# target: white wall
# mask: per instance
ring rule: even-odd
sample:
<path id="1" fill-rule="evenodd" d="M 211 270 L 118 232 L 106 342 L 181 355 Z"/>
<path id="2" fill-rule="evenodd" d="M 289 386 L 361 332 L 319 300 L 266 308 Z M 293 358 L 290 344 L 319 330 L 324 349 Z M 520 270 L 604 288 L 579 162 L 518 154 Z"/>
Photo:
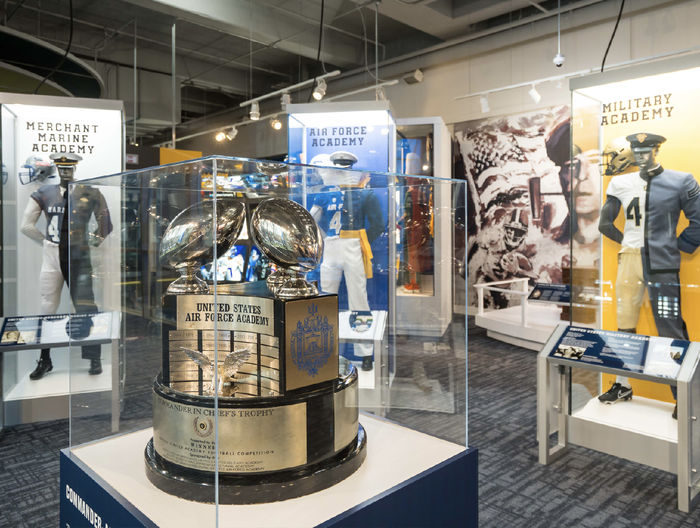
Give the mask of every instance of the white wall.
<path id="1" fill-rule="evenodd" d="M 455 101 L 456 96 L 589 69 L 599 71 L 603 56 L 613 30 L 619 2 L 608 1 L 586 9 L 562 16 L 562 53 L 567 57 L 563 68 L 556 68 L 552 62 L 557 46 L 555 17 L 533 24 L 467 43 L 444 55 L 448 58 L 454 57 L 461 52 L 463 56 L 436 66 L 421 66 L 421 57 L 414 62 L 425 72 L 422 83 L 410 85 L 402 83 L 384 88 L 397 118 L 419 116 L 440 116 L 448 124 L 493 115 L 507 114 L 560 104 L 568 104 L 571 99 L 567 81 L 542 83 L 536 87 L 543 99 L 536 105 L 527 94 L 529 86 L 495 93 L 489 96 L 490 112 L 481 114 L 479 96 Z M 700 46 L 700 32 L 697 27 L 700 16 L 700 1 L 694 0 L 672 2 L 640 0 L 628 1 L 606 62 L 606 70 L 619 63 Z M 356 99 L 371 97 L 365 94 Z"/>

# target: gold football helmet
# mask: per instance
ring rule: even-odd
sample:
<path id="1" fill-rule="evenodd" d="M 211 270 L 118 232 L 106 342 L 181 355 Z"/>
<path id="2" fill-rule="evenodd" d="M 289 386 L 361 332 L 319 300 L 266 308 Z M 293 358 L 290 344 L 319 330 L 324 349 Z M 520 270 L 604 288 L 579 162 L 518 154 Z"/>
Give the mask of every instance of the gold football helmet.
<path id="1" fill-rule="evenodd" d="M 603 160 L 605 167 L 605 175 L 611 176 L 620 174 L 626 171 L 630 166 L 634 164 L 634 157 L 630 145 L 624 137 L 618 137 L 609 142 L 603 152 Z"/>

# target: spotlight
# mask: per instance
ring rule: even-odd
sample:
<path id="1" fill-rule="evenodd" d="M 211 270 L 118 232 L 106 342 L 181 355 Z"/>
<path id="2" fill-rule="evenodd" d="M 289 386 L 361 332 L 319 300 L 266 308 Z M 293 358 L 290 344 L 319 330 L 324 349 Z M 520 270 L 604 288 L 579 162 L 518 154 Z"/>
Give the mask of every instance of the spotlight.
<path id="1" fill-rule="evenodd" d="M 325 96 L 327 87 L 324 79 L 320 79 L 312 93 L 313 98 L 318 101 L 319 101 Z"/>
<path id="2" fill-rule="evenodd" d="M 238 132 L 237 128 L 235 126 L 231 126 L 231 127 L 227 133 L 226 131 L 226 138 L 230 141 L 232 141 L 237 136 Z"/>
<path id="3" fill-rule="evenodd" d="M 270 126 L 275 130 L 281 130 L 282 126 L 282 122 L 278 119 L 275 116 L 270 122 Z"/>
<path id="4" fill-rule="evenodd" d="M 539 103 L 541 99 L 541 95 L 539 93 L 536 89 L 535 85 L 533 84 L 531 88 L 528 92 L 529 96 L 530 96 L 534 103 Z"/>
<path id="5" fill-rule="evenodd" d="M 286 92 L 282 94 L 281 99 L 281 106 L 283 110 L 285 110 L 287 105 L 291 103 L 291 98 L 290 94 Z"/>
<path id="6" fill-rule="evenodd" d="M 480 101 L 481 111 L 482 113 L 486 113 L 490 111 L 490 108 L 488 98 L 486 95 L 482 95 L 481 97 L 480 95 Z"/>
<path id="7" fill-rule="evenodd" d="M 260 111 L 258 102 L 253 102 L 251 105 L 249 116 L 251 120 L 255 121 L 260 119 Z"/>
<path id="8" fill-rule="evenodd" d="M 375 93 L 375 100 L 379 100 L 384 101 L 386 100 L 386 95 L 384 90 L 382 86 L 380 86 L 376 88 Z"/>
<path id="9" fill-rule="evenodd" d="M 223 131 L 219 131 L 215 136 L 215 140 L 218 142 L 223 142 L 226 138 L 226 133 Z"/>

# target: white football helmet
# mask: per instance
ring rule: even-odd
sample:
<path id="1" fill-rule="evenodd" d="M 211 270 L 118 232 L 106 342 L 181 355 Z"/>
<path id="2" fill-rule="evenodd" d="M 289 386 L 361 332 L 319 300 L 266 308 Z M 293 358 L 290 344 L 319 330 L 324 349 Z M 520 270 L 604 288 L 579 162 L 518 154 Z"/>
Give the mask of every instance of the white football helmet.
<path id="1" fill-rule="evenodd" d="M 33 182 L 37 182 L 42 183 L 52 176 L 55 172 L 55 166 L 51 161 L 47 161 L 36 155 L 31 155 L 26 161 L 19 173 L 19 177 L 21 185 L 27 185 Z"/>

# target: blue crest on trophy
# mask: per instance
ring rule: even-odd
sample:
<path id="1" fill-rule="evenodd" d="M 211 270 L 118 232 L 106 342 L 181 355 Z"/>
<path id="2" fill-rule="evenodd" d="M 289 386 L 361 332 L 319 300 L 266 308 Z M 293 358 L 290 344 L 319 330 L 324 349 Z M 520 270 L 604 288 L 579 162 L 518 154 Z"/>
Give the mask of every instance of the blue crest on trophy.
<path id="1" fill-rule="evenodd" d="M 313 377 L 317 375 L 320 369 L 329 361 L 334 340 L 334 331 L 326 316 L 318 316 L 318 306 L 313 302 L 308 308 L 308 316 L 302 321 L 297 321 L 296 329 L 291 332 L 291 355 L 294 365 L 300 370 L 304 371 Z"/>

